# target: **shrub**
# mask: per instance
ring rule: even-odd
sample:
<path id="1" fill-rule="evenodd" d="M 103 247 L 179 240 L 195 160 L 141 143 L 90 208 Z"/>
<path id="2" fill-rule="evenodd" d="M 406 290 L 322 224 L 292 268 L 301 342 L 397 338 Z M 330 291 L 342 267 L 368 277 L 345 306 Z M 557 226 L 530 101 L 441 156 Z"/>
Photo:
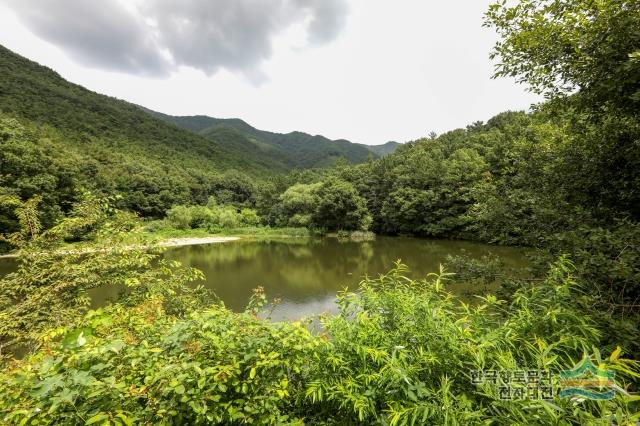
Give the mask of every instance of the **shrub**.
<path id="1" fill-rule="evenodd" d="M 291 420 L 287 413 L 296 389 L 293 382 L 299 375 L 317 343 L 303 325 L 290 323 L 272 324 L 248 313 L 236 314 L 220 306 L 215 305 L 201 312 L 195 312 L 179 322 L 162 309 L 162 300 L 151 298 L 133 309 L 116 306 L 91 313 L 77 327 L 66 333 L 66 348 L 57 349 L 58 355 L 53 359 L 42 354 L 31 357 L 24 364 L 38 368 L 7 371 L 0 386 L 0 410 L 5 412 L 4 422 L 16 423 L 29 418 L 41 424 L 144 424 L 281 424 Z"/>
<path id="2" fill-rule="evenodd" d="M 251 209 L 245 208 L 240 211 L 241 221 L 242 224 L 248 226 L 255 226 L 259 224 L 260 222 L 260 218 L 255 210 Z"/>
<path id="3" fill-rule="evenodd" d="M 191 228 L 206 228 L 215 222 L 215 216 L 213 212 L 207 207 L 203 206 L 192 206 L 188 208 L 191 219 L 189 224 Z"/>
<path id="4" fill-rule="evenodd" d="M 175 206 L 170 209 L 167 215 L 167 223 L 174 228 L 182 230 L 200 228 L 205 228 L 212 232 L 216 232 L 225 229 L 232 229 L 246 226 L 249 227 L 259 225 L 261 219 L 254 209 L 244 208 L 238 212 L 237 208 L 231 205 L 217 205 L 215 198 L 210 197 L 207 206 Z"/>
<path id="5" fill-rule="evenodd" d="M 235 228 L 240 226 L 241 222 L 239 215 L 234 207 L 227 207 L 220 209 L 218 213 L 218 225 L 223 228 Z"/>
<path id="6" fill-rule="evenodd" d="M 172 207 L 167 213 L 167 220 L 174 228 L 183 230 L 191 228 L 192 218 L 190 209 L 188 207 L 180 205 Z"/>
<path id="7" fill-rule="evenodd" d="M 575 297 L 580 292 L 573 278 L 571 265 L 563 258 L 550 269 L 544 284 L 536 287 L 519 289 L 510 305 L 492 296 L 485 297 L 478 306 L 463 305 L 443 290 L 446 273 L 434 274 L 422 281 L 413 281 L 403 275 L 405 269 L 402 265 L 376 280 L 364 279 L 358 293 L 339 294 L 340 315 L 324 317 L 322 325 L 329 338 L 318 350 L 312 363 L 305 396 L 313 402 L 313 419 L 331 418 L 342 424 L 488 424 L 609 424 L 614 418 L 619 425 L 632 419 L 631 399 L 620 396 L 613 400 L 584 403 L 556 397 L 551 404 L 540 400 L 503 401 L 499 397 L 497 388 L 490 385 L 472 386 L 470 370 L 543 369 L 558 370 L 571 367 L 587 352 L 599 353 L 591 348 L 600 337 L 595 322 L 582 312 L 589 300 L 586 296 Z M 637 362 L 618 360 L 614 353 L 607 367 L 637 376 Z"/>

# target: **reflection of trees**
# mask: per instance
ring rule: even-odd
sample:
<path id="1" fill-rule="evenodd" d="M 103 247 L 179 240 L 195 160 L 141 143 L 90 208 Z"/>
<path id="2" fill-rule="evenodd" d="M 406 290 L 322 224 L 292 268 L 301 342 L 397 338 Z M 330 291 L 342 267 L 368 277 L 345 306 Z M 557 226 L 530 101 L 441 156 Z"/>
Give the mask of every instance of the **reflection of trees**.
<path id="1" fill-rule="evenodd" d="M 238 309 L 244 307 L 253 287 L 263 285 L 269 297 L 282 297 L 287 300 L 301 302 L 335 293 L 345 286 L 355 288 L 362 275 L 376 276 L 389 270 L 398 258 L 411 268 L 409 275 L 418 279 L 430 272 L 436 271 L 448 254 L 465 254 L 471 257 L 480 257 L 490 250 L 504 258 L 522 262 L 522 254 L 515 249 L 497 250 L 493 247 L 458 241 L 433 241 L 405 238 L 388 238 L 380 237 L 373 241 L 340 243 L 334 238 L 311 239 L 302 244 L 301 240 L 259 241 L 244 240 L 231 243 L 185 247 L 168 251 L 164 256 L 202 270 L 207 277 L 206 286 L 214 290 L 230 308 Z M 460 292 L 474 289 L 460 288 Z"/>

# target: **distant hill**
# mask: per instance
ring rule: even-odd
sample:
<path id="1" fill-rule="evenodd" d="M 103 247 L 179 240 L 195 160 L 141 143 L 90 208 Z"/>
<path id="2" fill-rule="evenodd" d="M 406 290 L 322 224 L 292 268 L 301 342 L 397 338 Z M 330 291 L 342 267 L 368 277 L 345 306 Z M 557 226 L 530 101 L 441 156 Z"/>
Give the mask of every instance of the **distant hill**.
<path id="1" fill-rule="evenodd" d="M 246 178 L 239 177 L 238 173 L 255 178 L 286 171 L 290 165 L 274 156 L 260 154 L 244 155 L 255 143 L 228 126 L 204 137 L 168 123 L 144 112 L 137 106 L 121 100 L 96 93 L 69 82 L 53 71 L 0 46 L 0 144 L 0 190 L 16 193 L 24 198 L 34 193 L 53 191 L 56 183 L 67 179 L 75 188 L 83 187 L 97 192 L 123 195 L 122 206 L 150 216 L 160 215 L 174 203 L 206 202 L 206 196 L 226 185 L 224 174 L 235 171 L 234 185 Z M 35 154 L 23 155 L 20 150 L 33 149 L 41 151 L 42 162 L 55 165 L 68 176 L 43 176 L 37 182 L 38 164 L 26 164 Z M 19 156 L 24 156 L 24 164 L 17 164 Z M 8 155 L 9 148 L 18 150 Z M 33 181 L 30 186 L 23 183 L 28 180 Z M 54 182 L 45 187 L 42 182 Z"/>
<path id="2" fill-rule="evenodd" d="M 396 151 L 398 147 L 402 145 L 400 142 L 391 141 L 381 145 L 368 146 L 369 150 L 376 154 L 377 156 L 381 157 L 392 154 Z"/>
<path id="3" fill-rule="evenodd" d="M 344 158 L 354 164 L 365 162 L 373 154 L 374 158 L 379 156 L 377 147 L 354 143 L 343 139 L 337 140 L 332 140 L 320 135 L 316 136 L 301 132 L 294 132 L 283 134 L 256 129 L 241 119 L 221 119 L 202 115 L 192 116 L 172 116 L 145 109 L 149 113 L 165 121 L 196 133 L 215 141 L 237 153 L 251 157 L 257 154 L 261 157 L 265 156 L 278 165 L 286 167 L 299 169 L 325 167 L 333 165 L 338 158 Z M 384 149 L 385 154 L 393 151 L 393 146 Z"/>

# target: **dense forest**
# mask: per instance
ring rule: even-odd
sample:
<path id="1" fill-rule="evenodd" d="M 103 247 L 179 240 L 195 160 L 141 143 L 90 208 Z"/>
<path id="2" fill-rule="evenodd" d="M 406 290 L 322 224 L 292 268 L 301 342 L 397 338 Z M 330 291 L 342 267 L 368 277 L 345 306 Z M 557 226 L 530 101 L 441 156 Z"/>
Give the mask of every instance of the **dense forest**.
<path id="1" fill-rule="evenodd" d="M 2 56 L 0 143 L 0 223 L 6 248 L 20 254 L 18 271 L 3 278 L 0 296 L 0 346 L 5 368 L 0 375 L 0 417 L 8 424 L 430 424 L 635 425 L 640 418 L 640 172 L 640 5 L 632 0 L 521 1 L 515 4 L 499 1 L 488 9 L 483 22 L 500 36 L 491 56 L 497 61 L 496 77 L 513 77 L 547 99 L 528 112 L 510 111 L 460 129 L 403 144 L 391 154 L 358 159 L 341 150 L 328 155 L 342 158 L 329 166 L 307 152 L 295 161 L 278 155 L 279 148 L 313 141 L 258 131 L 240 121 L 227 124 L 208 117 L 164 118 L 169 125 L 134 106 L 88 92 L 3 49 Z M 315 233 L 338 231 L 481 241 L 536 249 L 530 278 L 496 273 L 483 263 L 447 265 L 422 280 L 410 280 L 401 262 L 380 278 L 365 278 L 357 290 L 338 294 L 339 315 L 325 315 L 316 322 L 270 322 L 261 318 L 268 297 L 258 287 L 244 313 L 233 313 L 203 288 L 189 284 L 201 277 L 199 271 L 160 259 L 156 250 L 122 249 L 128 231 L 152 219 L 162 219 L 162 226 L 216 230 L 245 226 L 306 228 Z M 616 372 L 617 393 L 610 399 L 567 398 L 503 400 L 491 384 L 471 385 L 471 371 L 512 369 L 561 370 L 574 365 L 588 353 L 601 368 Z M 501 290 L 470 305 L 446 292 L 446 283 L 471 275 L 488 279 L 489 271 Z M 105 308 L 90 310 L 86 289 L 123 282 L 130 291 L 126 298 Z M 94 241 L 96 251 L 61 254 L 57 251 L 78 240 Z M 269 153 L 254 159 L 238 154 L 251 150 Z M 27 354 L 19 361 L 8 354 Z"/>

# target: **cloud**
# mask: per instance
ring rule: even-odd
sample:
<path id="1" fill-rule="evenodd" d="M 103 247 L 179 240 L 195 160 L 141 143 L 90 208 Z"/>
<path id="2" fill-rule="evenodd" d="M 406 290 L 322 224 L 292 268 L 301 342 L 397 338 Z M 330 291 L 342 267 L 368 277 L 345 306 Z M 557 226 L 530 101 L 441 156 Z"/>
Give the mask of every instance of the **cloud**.
<path id="1" fill-rule="evenodd" d="M 348 11 L 347 0 L 141 0 L 125 2 L 121 0 L 12 0 L 10 4 L 27 27 L 38 36 L 60 47 L 74 60 L 86 66 L 148 76 L 162 77 L 181 66 L 193 67 L 211 75 L 222 69 L 241 73 L 254 82 L 263 78 L 260 65 L 272 55 L 272 38 L 294 24 L 306 24 L 308 45 L 313 46 L 331 42 L 344 27 Z"/>

